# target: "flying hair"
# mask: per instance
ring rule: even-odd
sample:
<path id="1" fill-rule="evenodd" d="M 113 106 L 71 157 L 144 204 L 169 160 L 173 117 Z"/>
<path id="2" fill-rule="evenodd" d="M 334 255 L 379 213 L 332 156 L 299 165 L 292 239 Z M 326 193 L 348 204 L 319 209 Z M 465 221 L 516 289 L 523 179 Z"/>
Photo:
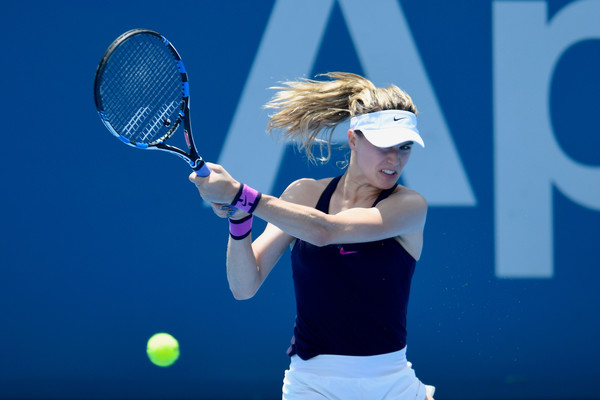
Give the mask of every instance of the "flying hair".
<path id="1" fill-rule="evenodd" d="M 417 110 L 408 94 L 394 85 L 379 89 L 369 80 L 356 74 L 343 72 L 331 72 L 315 76 L 329 78 L 324 80 L 303 79 L 283 82 L 278 86 L 270 88 L 277 91 L 270 101 L 263 108 L 277 110 L 270 117 L 267 126 L 267 133 L 279 132 L 283 138 L 296 144 L 299 150 L 304 151 L 309 161 L 325 163 L 331 158 L 331 142 L 334 129 L 338 124 L 351 117 L 373 112 L 387 110 L 405 110 L 417 114 Z M 312 150 L 314 146 L 319 146 L 320 156 L 316 157 Z"/>

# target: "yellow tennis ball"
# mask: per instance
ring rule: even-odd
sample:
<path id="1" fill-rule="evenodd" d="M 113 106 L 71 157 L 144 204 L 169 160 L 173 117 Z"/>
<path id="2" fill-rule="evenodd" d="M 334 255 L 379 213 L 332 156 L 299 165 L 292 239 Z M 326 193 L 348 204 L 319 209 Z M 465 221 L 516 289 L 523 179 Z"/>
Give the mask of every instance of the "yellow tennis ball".
<path id="1" fill-rule="evenodd" d="M 158 366 L 167 367 L 173 364 L 178 358 L 180 354 L 178 341 L 174 337 L 167 333 L 157 333 L 148 340 L 147 347 L 147 354 L 151 362 Z"/>

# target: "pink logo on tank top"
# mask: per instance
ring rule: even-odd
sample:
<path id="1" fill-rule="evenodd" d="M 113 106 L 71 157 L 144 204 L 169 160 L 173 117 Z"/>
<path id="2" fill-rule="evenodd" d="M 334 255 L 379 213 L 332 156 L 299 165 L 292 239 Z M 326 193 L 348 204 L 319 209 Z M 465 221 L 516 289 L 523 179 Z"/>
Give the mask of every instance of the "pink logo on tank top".
<path id="1" fill-rule="evenodd" d="M 345 248 L 341 247 L 340 250 L 340 255 L 346 255 L 358 253 L 358 251 L 347 251 L 343 249 Z"/>

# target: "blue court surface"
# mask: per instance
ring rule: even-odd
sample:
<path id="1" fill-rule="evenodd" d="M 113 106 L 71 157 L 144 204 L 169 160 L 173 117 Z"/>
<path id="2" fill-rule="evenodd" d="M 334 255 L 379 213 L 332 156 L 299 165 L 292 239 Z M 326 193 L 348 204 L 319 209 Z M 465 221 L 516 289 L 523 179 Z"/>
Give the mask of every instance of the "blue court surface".
<path id="1" fill-rule="evenodd" d="M 393 83 L 409 92 L 419 109 L 419 127 L 427 147 L 415 150 L 400 182 L 422 193 L 429 203 L 423 255 L 413 277 L 408 315 L 408 356 L 420 380 L 437 387 L 436 400 L 596 399 L 600 348 L 598 239 L 600 230 L 600 130 L 597 122 L 600 86 L 600 1 L 341 0 L 189 1 L 3 1 L 0 23 L 3 45 L 0 79 L 2 120 L 0 222 L 0 399 L 279 399 L 296 314 L 289 255 L 285 254 L 254 298 L 237 302 L 229 291 L 225 273 L 227 225 L 203 205 L 188 179 L 189 167 L 170 155 L 127 148 L 105 130 L 93 104 L 93 78 L 103 52 L 118 35 L 135 27 L 156 30 L 171 40 L 183 57 L 190 79 L 192 125 L 203 158 L 224 165 L 236 179 L 276 196 L 299 177 L 319 178 L 342 174 L 335 161 L 343 160 L 348 149 L 335 147 L 332 162 L 324 166 L 311 166 L 297 150 L 265 135 L 268 112 L 262 109 L 277 82 L 333 71 L 360 73 L 382 87 Z M 179 340 L 181 356 L 173 366 L 163 369 L 148 362 L 146 340 L 156 332 L 169 332 Z M 335 141 L 343 144 L 347 125 L 334 132 Z M 252 228 L 258 233 L 266 224 L 258 219 Z"/>

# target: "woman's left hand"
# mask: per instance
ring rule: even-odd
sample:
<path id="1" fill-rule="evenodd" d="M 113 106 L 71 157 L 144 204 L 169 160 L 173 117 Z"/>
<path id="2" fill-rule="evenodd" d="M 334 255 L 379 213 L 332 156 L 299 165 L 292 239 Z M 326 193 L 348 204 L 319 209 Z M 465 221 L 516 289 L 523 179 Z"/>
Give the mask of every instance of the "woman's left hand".
<path id="1" fill-rule="evenodd" d="M 235 208 L 230 205 L 226 204 L 218 203 L 211 203 L 212 210 L 218 217 L 223 218 L 229 218 L 235 220 L 240 219 L 248 215 L 248 214 L 241 210 Z"/>
<path id="2" fill-rule="evenodd" d="M 200 193 L 201 197 L 206 201 L 213 203 L 230 204 L 238 192 L 241 186 L 241 184 L 231 177 L 227 171 L 221 166 L 217 164 L 206 163 L 212 172 L 209 176 L 205 177 L 198 176 L 194 171 L 189 176 L 190 181 L 195 184 Z"/>

